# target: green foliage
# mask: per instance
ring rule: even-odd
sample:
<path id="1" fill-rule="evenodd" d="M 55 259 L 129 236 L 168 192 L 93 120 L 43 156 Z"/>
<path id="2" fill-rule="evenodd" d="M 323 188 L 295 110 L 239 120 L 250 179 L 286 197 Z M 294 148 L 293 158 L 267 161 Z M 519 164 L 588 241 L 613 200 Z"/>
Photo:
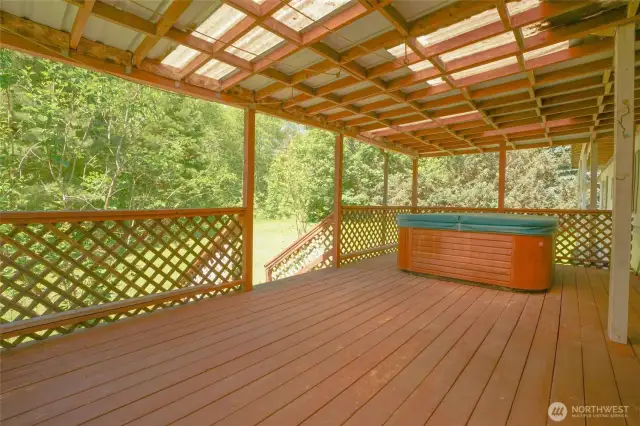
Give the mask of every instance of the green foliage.
<path id="1" fill-rule="evenodd" d="M 241 204 L 243 157 L 243 110 L 161 91 L 105 75 L 0 49 L 0 210 L 24 210 L 143 209 L 235 206 Z M 256 129 L 256 212 L 270 218 L 294 217 L 299 233 L 326 216 L 332 209 L 335 135 L 325 131 L 310 129 L 268 116 L 258 114 Z M 495 207 L 497 202 L 497 155 L 487 154 L 425 159 L 420 161 L 420 205 Z M 506 203 L 508 207 L 573 207 L 576 177 L 570 170 L 569 151 L 566 147 L 509 152 Z M 377 148 L 346 138 L 344 148 L 343 203 L 353 205 L 373 205 L 382 203 L 383 175 L 383 156 Z M 389 156 L 389 205 L 409 205 L 411 197 L 411 158 L 392 152 Z"/>

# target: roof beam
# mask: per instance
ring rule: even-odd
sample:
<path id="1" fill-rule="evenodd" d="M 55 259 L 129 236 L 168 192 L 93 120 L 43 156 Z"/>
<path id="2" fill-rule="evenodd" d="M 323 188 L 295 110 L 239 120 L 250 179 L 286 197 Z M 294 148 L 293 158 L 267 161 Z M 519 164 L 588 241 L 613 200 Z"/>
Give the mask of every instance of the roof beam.
<path id="1" fill-rule="evenodd" d="M 90 16 L 96 0 L 85 0 L 84 4 L 80 6 L 77 13 L 72 27 L 69 45 L 70 49 L 76 49 L 82 36 L 87 22 Z"/>

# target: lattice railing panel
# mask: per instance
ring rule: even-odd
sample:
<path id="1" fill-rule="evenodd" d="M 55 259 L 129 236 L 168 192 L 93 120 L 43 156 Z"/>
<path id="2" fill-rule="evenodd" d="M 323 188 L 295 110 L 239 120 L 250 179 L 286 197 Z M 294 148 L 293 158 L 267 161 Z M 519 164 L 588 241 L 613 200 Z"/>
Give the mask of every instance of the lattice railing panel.
<path id="1" fill-rule="evenodd" d="M 580 265 L 602 268 L 608 267 L 611 253 L 612 233 L 612 211 L 586 210 L 517 209 L 506 209 L 503 213 L 515 214 L 555 216 L 559 219 L 558 231 L 555 236 L 555 262 L 563 264 Z M 466 213 L 477 212 L 497 212 L 497 209 L 487 209 L 435 207 L 418 207 L 418 213 L 450 212 L 462 212 Z"/>
<path id="2" fill-rule="evenodd" d="M 265 265 L 265 268 L 268 281 L 280 279 L 311 271 L 330 267 L 333 263 L 333 257 L 331 254 L 331 250 L 333 243 L 333 215 L 329 214 L 324 220 Z"/>
<path id="3" fill-rule="evenodd" d="M 204 211 L 172 211 L 163 217 L 161 211 L 139 212 L 109 212 L 111 217 L 99 212 L 104 218 L 90 220 L 90 212 L 61 212 L 58 218 L 55 213 L 41 214 L 42 220 L 38 221 L 37 216 L 29 213 L 31 219 L 21 218 L 19 214 L 12 213 L 10 218 L 3 217 L 0 226 L 0 278 L 2 285 L 0 293 L 0 323 L 7 324 L 102 305 L 194 287 L 206 287 L 205 291 L 172 300 L 111 314 L 102 317 L 3 339 L 1 343 L 3 347 L 11 347 L 28 340 L 41 340 L 55 334 L 65 333 L 107 322 L 240 289 L 240 285 L 224 286 L 242 279 L 242 209 L 228 210 L 211 209 Z"/>
<path id="4" fill-rule="evenodd" d="M 398 214 L 411 213 L 411 207 L 373 207 L 343 206 L 341 229 L 341 265 L 397 251 L 398 233 L 396 218 Z"/>

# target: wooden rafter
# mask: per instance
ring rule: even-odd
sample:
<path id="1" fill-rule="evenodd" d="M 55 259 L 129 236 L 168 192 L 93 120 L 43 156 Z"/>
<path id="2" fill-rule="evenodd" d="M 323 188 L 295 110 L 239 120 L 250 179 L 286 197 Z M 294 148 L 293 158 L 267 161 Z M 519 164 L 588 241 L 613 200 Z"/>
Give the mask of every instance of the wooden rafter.
<path id="1" fill-rule="evenodd" d="M 258 111 L 340 132 L 384 148 L 391 148 L 412 155 L 446 155 L 476 152 L 489 152 L 505 141 L 509 149 L 534 146 L 528 140 L 544 139 L 548 145 L 555 144 L 554 137 L 562 135 L 579 135 L 585 131 L 595 138 L 611 129 L 612 101 L 611 58 L 589 60 L 590 56 L 612 50 L 612 38 L 586 39 L 566 49 L 531 57 L 530 52 L 594 34 L 604 34 L 619 25 L 637 21 L 638 2 L 606 8 L 579 21 L 524 35 L 522 29 L 593 4 L 588 1 L 543 2 L 525 11 L 511 14 L 504 0 L 492 2 L 457 1 L 409 22 L 390 1 L 359 0 L 349 4 L 302 32 L 295 31 L 273 16 L 288 1 L 268 0 L 259 5 L 251 0 L 222 0 L 247 16 L 213 43 L 172 26 L 193 1 L 174 0 L 156 23 L 99 1 L 65 0 L 79 8 L 71 33 L 51 32 L 52 38 L 45 40 L 48 28 L 2 12 L 2 28 L 9 41 L 2 40 L 3 46 L 55 58 L 176 91 L 241 106 L 254 105 Z M 81 38 L 90 15 L 133 30 L 145 36 L 133 54 Z M 389 22 L 393 29 L 338 51 L 325 42 L 327 37 L 376 11 Z M 259 26 L 284 39 L 279 45 L 250 62 L 226 51 L 228 47 Z M 146 57 L 161 38 L 200 52 L 194 59 L 180 70 Z M 417 39 L 490 10 L 496 10 L 500 19 L 426 46 Z M 324 59 L 292 74 L 281 72 L 274 65 L 303 50 L 309 50 Z M 444 62 L 441 56 L 509 32 L 516 42 L 478 51 Z M 406 56 L 367 67 L 359 59 L 381 49 L 388 49 L 404 43 L 407 47 Z M 198 74 L 198 69 L 212 59 L 233 66 L 238 71 L 220 81 Z M 513 56 L 518 63 L 463 77 L 453 78 L 460 73 Z M 317 88 L 305 81 L 332 69 L 340 70 L 340 77 Z M 244 81 L 258 75 L 273 82 L 254 91 L 241 87 Z M 430 63 L 429 67 L 394 78 L 390 74 L 423 61 Z M 547 67 L 580 58 L 587 58 L 583 64 L 548 72 Z M 363 82 L 370 86 L 341 95 L 335 93 Z M 290 88 L 294 96 L 279 101 L 278 93 Z M 563 120 L 573 120 L 562 127 L 552 125 Z M 313 99 L 316 104 L 306 107 L 300 106 Z M 64 53 L 56 56 L 46 48 Z M 503 77 L 512 80 L 496 85 Z M 436 78 L 443 83 L 429 85 Z M 370 103 L 373 97 L 385 97 Z"/>

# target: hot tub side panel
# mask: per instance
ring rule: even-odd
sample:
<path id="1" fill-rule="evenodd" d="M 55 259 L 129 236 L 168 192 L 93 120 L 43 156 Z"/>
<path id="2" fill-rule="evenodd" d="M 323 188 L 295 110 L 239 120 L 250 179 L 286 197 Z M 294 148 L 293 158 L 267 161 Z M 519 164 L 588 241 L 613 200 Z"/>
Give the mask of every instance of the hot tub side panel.
<path id="1" fill-rule="evenodd" d="M 421 273 L 526 290 L 540 290 L 548 288 L 550 284 L 552 255 L 551 237 L 524 236 L 489 233 L 439 230 L 400 227 L 399 239 L 398 267 L 404 270 Z"/>

